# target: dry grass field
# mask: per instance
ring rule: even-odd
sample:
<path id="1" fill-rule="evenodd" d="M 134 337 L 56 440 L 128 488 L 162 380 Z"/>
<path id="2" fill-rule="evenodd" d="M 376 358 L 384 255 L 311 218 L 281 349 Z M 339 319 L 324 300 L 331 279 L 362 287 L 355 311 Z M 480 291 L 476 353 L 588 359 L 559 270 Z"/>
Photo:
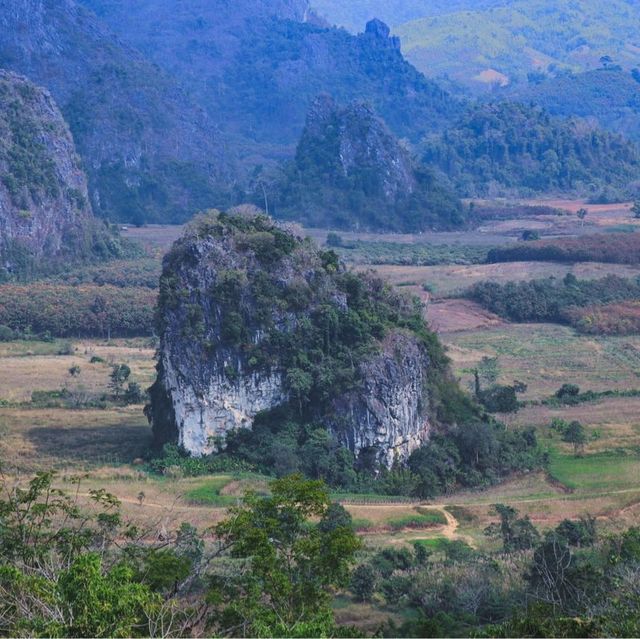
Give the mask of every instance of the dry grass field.
<path id="1" fill-rule="evenodd" d="M 450 504 L 455 523 L 424 528 L 397 528 L 392 524 L 416 516 L 416 503 L 362 503 L 363 499 L 343 497 L 368 545 L 375 548 L 420 540 L 437 540 L 448 535 L 480 547 L 490 543 L 481 532 L 492 519 L 491 505 L 500 501 L 512 504 L 543 527 L 550 526 L 567 516 L 590 513 L 607 518 L 606 525 L 640 520 L 640 461 L 630 453 L 613 455 L 616 449 L 632 450 L 640 444 L 640 426 L 636 421 L 640 399 L 634 398 L 563 408 L 530 406 L 508 420 L 511 428 L 534 424 L 541 427 L 541 444 L 552 452 L 553 483 L 543 472 L 520 477 L 488 490 L 447 495 L 430 506 L 437 511 Z M 266 480 L 249 476 L 226 476 L 207 478 L 164 478 L 149 474 L 134 462 L 148 450 L 151 434 L 141 406 L 98 409 L 36 408 L 27 404 L 0 407 L 0 455 L 7 475 L 26 477 L 39 470 L 57 469 L 62 487 L 71 475 L 84 474 L 80 498 L 93 488 L 104 488 L 120 498 L 125 516 L 158 534 L 187 520 L 204 530 L 223 517 L 227 505 L 236 501 L 247 487 L 266 489 Z M 615 353 L 624 353 L 623 340 L 587 347 L 588 340 L 578 349 L 568 330 L 545 325 L 535 327 L 536 337 L 531 341 L 532 328 L 504 325 L 443 335 L 450 344 L 458 372 L 484 354 L 497 354 L 505 381 L 535 354 L 525 378 L 531 385 L 530 397 L 546 395 L 573 371 L 581 384 L 585 379 L 585 359 L 594 349 L 607 355 L 595 361 L 600 368 L 586 371 L 594 390 L 607 389 L 611 372 L 618 374 L 617 384 L 626 387 L 636 378 L 633 363 L 615 364 Z M 23 377 L 23 396 L 28 398 L 31 389 L 58 388 L 68 379 L 67 364 L 77 358 L 83 368 L 92 352 L 130 365 L 140 380 L 151 381 L 153 370 L 153 350 L 142 342 L 121 340 L 110 344 L 87 340 L 75 344 L 75 356 L 56 355 L 57 344 L 39 344 L 28 350 L 24 343 L 3 344 L 0 353 L 1 388 L 10 387 L 11 367 L 17 359 L 32 375 Z M 583 420 L 590 433 L 598 429 L 600 439 L 588 444 L 586 457 L 576 460 L 567 445 L 549 437 L 547 425 L 552 416 Z M 93 391 L 107 391 L 108 365 L 102 364 L 103 374 L 91 378 Z M 540 369 L 555 370 L 554 375 L 542 383 L 535 381 Z M 194 501 L 193 494 L 204 495 L 213 490 L 211 503 Z M 558 339 L 570 343 L 558 357 Z"/>
<path id="2" fill-rule="evenodd" d="M 470 369 L 477 365 L 484 357 L 497 357 L 500 371 L 499 383 L 512 383 L 516 378 L 529 386 L 523 398 L 529 400 L 540 400 L 549 397 L 565 383 L 576 383 L 585 391 L 627 390 L 640 388 L 640 336 L 612 337 L 580 336 L 572 328 L 551 324 L 504 324 L 475 330 L 440 334 L 448 348 L 455 370 L 467 386 L 471 381 Z"/>

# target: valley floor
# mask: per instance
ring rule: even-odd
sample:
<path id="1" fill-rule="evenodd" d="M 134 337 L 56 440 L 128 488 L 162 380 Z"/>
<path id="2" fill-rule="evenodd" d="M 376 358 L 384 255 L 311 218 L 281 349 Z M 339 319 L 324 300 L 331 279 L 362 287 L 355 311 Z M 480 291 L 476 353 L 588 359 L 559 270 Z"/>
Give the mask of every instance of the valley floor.
<path id="1" fill-rule="evenodd" d="M 447 495 L 430 504 L 377 496 L 335 495 L 347 506 L 362 537 L 372 549 L 422 540 L 437 552 L 447 540 L 462 540 L 479 549 L 494 549 L 497 543 L 482 533 L 495 518 L 490 511 L 494 503 L 512 504 L 544 531 L 565 518 L 589 514 L 597 517 L 603 529 L 620 530 L 640 523 L 640 396 L 615 396 L 570 406 L 543 404 L 564 383 L 578 384 L 583 391 L 634 391 L 640 389 L 640 336 L 616 337 L 581 336 L 570 328 L 552 324 L 511 324 L 456 295 L 473 282 L 489 279 L 503 281 L 574 274 L 580 278 L 598 278 L 610 273 L 632 278 L 640 276 L 640 267 L 592 263 L 569 265 L 525 262 L 505 265 L 449 264 L 429 266 L 393 265 L 359 266 L 375 269 L 403 289 L 419 295 L 426 304 L 427 317 L 448 348 L 455 373 L 465 388 L 472 389 L 472 370 L 484 357 L 496 358 L 499 382 L 507 384 L 517 380 L 526 383 L 525 407 L 516 414 L 500 416 L 509 428 L 537 427 L 539 441 L 550 457 L 547 471 L 521 475 L 491 489 Z M 71 476 L 83 475 L 79 496 L 87 499 L 90 489 L 103 488 L 120 498 L 124 514 L 158 536 L 186 521 L 204 530 L 224 517 L 226 507 L 236 502 L 248 487 L 265 487 L 267 479 L 250 475 L 223 475 L 203 478 L 161 477 L 146 472 L 141 461 L 150 441 L 150 430 L 141 405 L 119 406 L 109 403 L 91 408 L 62 406 L 57 398 L 61 390 L 78 400 L 78 407 L 111 392 L 109 374 L 116 363 L 131 367 L 131 379 L 146 389 L 155 377 L 155 343 L 151 338 L 104 340 L 75 339 L 46 342 L 18 341 L 0 343 L 0 456 L 6 481 L 28 477 L 36 471 L 56 469 L 58 484 L 70 487 Z M 477 231 L 434 240 L 465 245 L 513 241 L 522 228 L 551 224 L 559 234 L 584 231 L 575 217 L 491 222 Z M 340 597 L 335 604 L 338 620 L 374 630 L 390 614 Z M 553 418 L 582 421 L 589 434 L 583 457 L 578 457 L 550 426 Z M 595 208 L 584 226 L 600 230 L 630 223 L 627 206 Z M 176 227 L 154 227 L 126 232 L 162 252 L 179 233 Z M 394 236 L 383 241 L 428 243 L 433 238 Z M 571 209 L 580 203 L 554 203 Z M 409 522 L 418 516 L 423 520 L 417 526 Z M 346 240 L 368 239 L 347 234 Z M 327 232 L 312 232 L 320 240 Z"/>

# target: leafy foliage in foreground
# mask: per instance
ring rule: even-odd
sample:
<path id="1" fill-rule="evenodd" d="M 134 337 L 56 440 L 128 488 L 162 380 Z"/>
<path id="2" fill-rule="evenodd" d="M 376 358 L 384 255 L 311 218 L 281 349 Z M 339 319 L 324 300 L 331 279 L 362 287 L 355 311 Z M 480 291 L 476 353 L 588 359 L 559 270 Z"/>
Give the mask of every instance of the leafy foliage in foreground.
<path id="1" fill-rule="evenodd" d="M 27 487 L 10 487 L 8 480 L 3 477 L 0 504 L 0 635 L 125 637 L 150 635 L 150 620 L 161 616 L 162 598 L 141 580 L 137 579 L 133 568 L 123 555 L 114 558 L 109 552 L 118 536 L 133 546 L 139 531 L 124 525 L 119 513 L 117 499 L 103 490 L 90 491 L 91 509 L 82 510 L 75 499 L 53 485 L 54 476 L 50 473 L 43 473 L 36 476 Z"/>
<path id="2" fill-rule="evenodd" d="M 231 508 L 227 519 L 216 527 L 216 534 L 238 565 L 237 573 L 231 578 L 214 570 L 209 597 L 214 606 L 212 617 L 216 630 L 226 636 L 287 637 L 328 636 L 336 630 L 331 605 L 331 589 L 348 585 L 351 565 L 361 545 L 353 530 L 350 516 L 339 506 L 331 507 L 328 493 L 322 482 L 304 480 L 300 477 L 293 476 L 275 481 L 271 484 L 271 496 L 262 498 L 250 493 L 246 495 L 243 505 Z M 311 518 L 320 521 L 311 525 Z"/>
<path id="3" fill-rule="evenodd" d="M 334 588 L 347 585 L 354 556 L 361 546 L 354 532 L 349 514 L 338 504 L 331 504 L 323 483 L 292 477 L 273 482 L 270 497 L 246 494 L 243 505 L 231 509 L 226 518 L 214 528 L 209 550 L 195 527 L 185 523 L 158 541 L 152 530 L 142 530 L 128 524 L 121 518 L 119 500 L 103 490 L 91 490 L 88 506 L 80 507 L 76 482 L 74 498 L 54 485 L 61 481 L 49 473 L 41 473 L 27 485 L 12 485 L 3 476 L 0 497 L 0 635 L 7 636 L 84 637 L 181 637 L 205 632 L 221 636 L 331 636 L 339 632 L 330 606 Z M 359 636 L 358 632 L 343 630 L 351 636 Z"/>
<path id="4" fill-rule="evenodd" d="M 267 636 L 296 637 L 363 636 L 360 630 L 337 625 L 332 608 L 333 596 L 349 587 L 357 601 L 373 603 L 405 620 L 400 628 L 390 620 L 381 631 L 386 636 L 638 636 L 638 580 L 640 568 L 640 528 L 603 536 L 593 517 L 564 521 L 543 535 L 511 506 L 495 504 L 497 520 L 485 530 L 501 547 L 491 552 L 479 552 L 461 539 L 436 538 L 416 541 L 412 549 L 395 545 L 366 550 L 356 536 L 350 514 L 340 504 L 330 503 L 325 485 L 295 475 L 270 483 L 270 494 L 262 497 L 250 492 L 205 536 L 186 523 L 156 539 L 157 531 L 137 529 L 123 521 L 116 498 L 102 490 L 91 491 L 87 506 L 54 485 L 62 480 L 43 472 L 26 485 L 2 479 L 0 499 L 0 633 L 4 636 L 108 637 Z M 73 479 L 70 490 L 80 492 Z M 455 515 L 463 522 L 462 508 Z"/>

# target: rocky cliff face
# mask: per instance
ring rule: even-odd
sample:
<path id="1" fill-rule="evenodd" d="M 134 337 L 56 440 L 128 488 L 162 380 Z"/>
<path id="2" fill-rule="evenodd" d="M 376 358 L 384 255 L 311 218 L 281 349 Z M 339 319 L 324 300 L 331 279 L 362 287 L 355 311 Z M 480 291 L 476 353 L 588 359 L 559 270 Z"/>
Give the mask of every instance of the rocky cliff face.
<path id="1" fill-rule="evenodd" d="M 395 204 L 396 199 L 410 195 L 417 190 L 417 182 L 411 157 L 389 130 L 383 121 L 376 116 L 371 106 L 365 103 L 354 103 L 341 109 L 329 95 L 317 98 L 309 112 L 305 129 L 298 147 L 296 161 L 299 168 L 309 170 L 326 168 L 318 165 L 318 150 L 322 149 L 323 155 L 333 167 L 336 173 L 328 178 L 362 182 L 367 181 L 366 187 L 371 195 L 378 195 L 386 200 L 386 204 Z"/>
<path id="2" fill-rule="evenodd" d="M 73 262 L 85 258 L 90 254 L 95 230 L 87 189 L 86 178 L 80 164 L 71 135 L 51 95 L 22 77 L 0 70 L 0 275 L 9 276 L 35 270 L 45 261 L 49 268 L 62 261 Z"/>
<path id="3" fill-rule="evenodd" d="M 199 209 L 224 203 L 225 192 L 233 176 L 232 163 L 217 127 L 203 108 L 195 104 L 178 83 L 134 50 L 116 39 L 91 13 L 71 0 L 0 0 L 0 66 L 21 74 L 52 93 L 68 122 L 89 177 L 92 202 L 95 213 L 109 218 L 133 221 L 185 221 Z"/>
<path id="4" fill-rule="evenodd" d="M 332 254 L 321 251 L 308 240 L 301 240 L 263 216 L 248 212 L 231 215 L 214 213 L 195 222 L 166 258 L 162 280 L 159 313 L 161 343 L 158 379 L 151 390 L 150 416 L 158 443 L 176 441 L 196 457 L 210 453 L 224 445 L 225 436 L 237 429 L 251 429 L 257 415 L 285 407 L 290 420 L 324 424 L 336 441 L 357 456 L 371 450 L 379 462 L 391 465 L 395 459 L 402 460 L 428 439 L 431 429 L 428 383 L 432 361 L 421 337 L 405 327 L 421 312 L 410 301 L 395 295 L 378 279 L 347 273 Z"/>
<path id="5" fill-rule="evenodd" d="M 275 203 L 281 216 L 304 220 L 308 225 L 377 230 L 413 231 L 456 226 L 464 221 L 463 209 L 457 197 L 441 184 L 432 173 L 414 161 L 407 150 L 368 104 L 359 102 L 340 108 L 328 94 L 317 98 L 311 106 L 298 147 L 294 164 L 290 166 L 275 193 Z M 375 21 L 365 36 L 388 42 L 388 27 Z"/>
<path id="6" fill-rule="evenodd" d="M 335 398 L 327 425 L 339 442 L 348 449 L 357 453 L 369 449 L 379 451 L 379 458 L 389 467 L 397 460 L 405 460 L 409 454 L 427 441 L 432 427 L 427 411 L 428 399 L 425 392 L 430 361 L 423 348 L 410 336 L 402 332 L 392 332 L 382 342 L 380 352 L 358 364 L 363 386 L 356 391 L 348 392 Z"/>

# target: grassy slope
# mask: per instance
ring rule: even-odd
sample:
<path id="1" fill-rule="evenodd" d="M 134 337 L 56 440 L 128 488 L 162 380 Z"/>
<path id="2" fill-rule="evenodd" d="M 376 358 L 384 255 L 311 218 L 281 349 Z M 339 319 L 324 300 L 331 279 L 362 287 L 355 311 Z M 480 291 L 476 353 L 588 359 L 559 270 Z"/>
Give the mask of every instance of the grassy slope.
<path id="1" fill-rule="evenodd" d="M 469 81 L 485 69 L 492 68 L 511 77 L 525 77 L 527 72 L 553 64 L 573 68 L 577 70 L 598 67 L 600 55 L 609 55 L 625 66 L 635 66 L 640 59 L 640 51 L 633 45 L 637 39 L 636 25 L 639 13 L 637 5 L 627 0 L 613 0 L 604 4 L 598 0 L 587 0 L 578 4 L 569 0 L 561 0 L 551 3 L 547 0 L 517 0 L 508 6 L 479 10 L 454 12 L 444 15 L 415 20 L 398 27 L 396 31 L 401 36 L 405 53 L 419 69 L 430 75 L 448 73 L 458 80 Z"/>

